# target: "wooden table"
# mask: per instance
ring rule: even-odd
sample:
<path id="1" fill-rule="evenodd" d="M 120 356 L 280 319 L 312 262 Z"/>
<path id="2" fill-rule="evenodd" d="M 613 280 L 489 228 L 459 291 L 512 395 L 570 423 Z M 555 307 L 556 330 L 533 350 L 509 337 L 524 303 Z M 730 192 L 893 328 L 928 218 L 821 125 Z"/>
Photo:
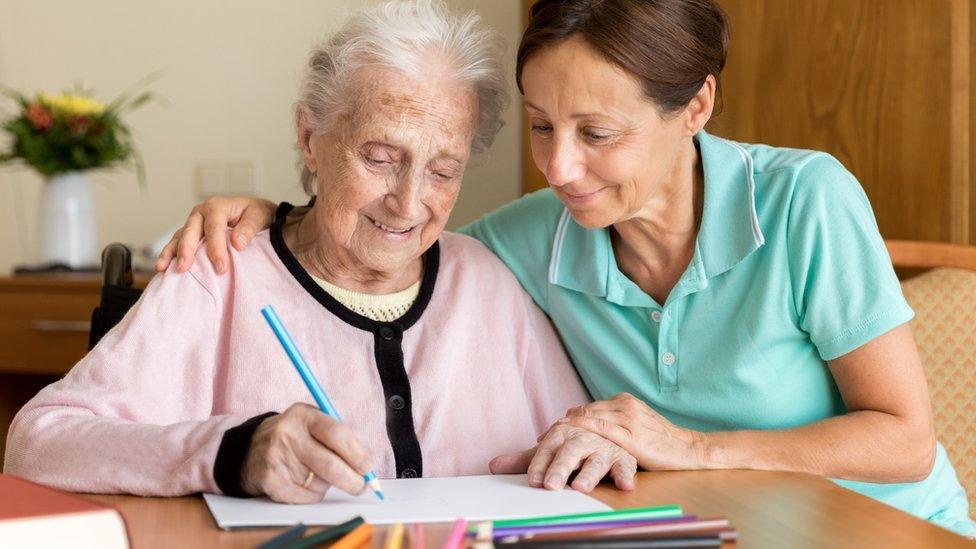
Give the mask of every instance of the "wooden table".
<path id="1" fill-rule="evenodd" d="M 976 543 L 817 477 L 797 474 L 751 471 L 709 471 L 693 472 L 640 473 L 633 492 L 621 492 L 607 486 L 596 488 L 594 496 L 615 508 L 679 503 L 687 513 L 703 516 L 726 515 L 738 530 L 740 538 L 737 544 L 725 544 L 730 548 L 830 548 L 834 549 L 879 547 L 888 548 L 976 548 Z M 201 497 L 164 499 L 127 496 L 88 496 L 95 500 L 115 506 L 125 517 L 135 549 L 151 547 L 253 547 L 280 532 L 281 528 L 226 531 L 217 529 Z M 445 524 L 425 527 L 427 547 L 439 547 L 450 526 Z M 382 547 L 382 534 L 374 536 L 374 547 Z"/>

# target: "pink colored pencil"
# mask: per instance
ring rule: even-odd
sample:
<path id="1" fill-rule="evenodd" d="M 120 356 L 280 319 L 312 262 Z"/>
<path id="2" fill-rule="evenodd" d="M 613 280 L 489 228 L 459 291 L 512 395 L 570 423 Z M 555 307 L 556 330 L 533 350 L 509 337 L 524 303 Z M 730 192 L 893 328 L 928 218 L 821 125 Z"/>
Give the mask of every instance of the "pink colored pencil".
<path id="1" fill-rule="evenodd" d="M 467 532 L 467 521 L 463 518 L 458 518 L 453 527 L 451 532 L 442 549 L 461 549 Z"/>
<path id="2" fill-rule="evenodd" d="M 421 523 L 414 523 L 411 528 L 411 549 L 425 549 L 423 531 L 423 527 Z"/>

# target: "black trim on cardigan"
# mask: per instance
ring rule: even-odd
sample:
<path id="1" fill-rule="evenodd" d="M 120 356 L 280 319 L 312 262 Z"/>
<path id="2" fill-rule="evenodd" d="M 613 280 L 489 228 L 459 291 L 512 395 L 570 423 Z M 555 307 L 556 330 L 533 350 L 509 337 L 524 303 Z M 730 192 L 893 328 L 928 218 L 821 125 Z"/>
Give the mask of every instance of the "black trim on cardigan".
<path id="1" fill-rule="evenodd" d="M 253 497 L 242 488 L 242 478 L 243 468 L 255 431 L 264 420 L 277 414 L 277 412 L 268 412 L 249 419 L 238 426 L 229 429 L 224 433 L 215 458 L 213 469 L 214 479 L 219 489 L 226 495 L 236 497 Z"/>
<path id="2" fill-rule="evenodd" d="M 374 355 L 378 371 L 382 382 L 385 400 L 387 434 L 394 451 L 395 465 L 398 477 L 414 478 L 422 476 L 422 454 L 412 417 L 412 403 L 410 383 L 404 367 L 404 359 L 402 347 L 402 331 L 396 327 L 381 328 L 379 332 L 374 334 Z"/>
<path id="3" fill-rule="evenodd" d="M 412 401 L 409 379 L 405 370 L 402 343 L 402 334 L 420 319 L 432 297 L 439 265 L 439 243 L 435 242 L 423 256 L 424 270 L 418 296 L 413 304 L 403 316 L 391 322 L 380 322 L 361 315 L 344 306 L 315 282 L 284 242 L 283 227 L 288 214 L 295 207 L 288 203 L 282 203 L 277 210 L 274 222 L 270 230 L 270 240 L 277 255 L 292 275 L 306 291 L 330 312 L 348 324 L 373 334 L 376 367 L 384 390 L 387 435 L 393 450 L 398 477 L 422 477 L 422 453 L 412 417 Z"/>
<path id="4" fill-rule="evenodd" d="M 270 229 L 270 239 L 274 250 L 291 274 L 303 287 L 313 297 L 332 313 L 347 323 L 363 330 L 377 333 L 383 327 L 399 326 L 401 330 L 407 330 L 420 319 L 432 296 L 439 264 L 439 243 L 435 242 L 424 255 L 424 271 L 418 295 L 414 303 L 403 316 L 392 322 L 377 321 L 361 315 L 345 307 L 313 280 L 284 242 L 282 231 L 284 222 L 294 206 L 284 201 L 277 209 L 275 220 Z"/>

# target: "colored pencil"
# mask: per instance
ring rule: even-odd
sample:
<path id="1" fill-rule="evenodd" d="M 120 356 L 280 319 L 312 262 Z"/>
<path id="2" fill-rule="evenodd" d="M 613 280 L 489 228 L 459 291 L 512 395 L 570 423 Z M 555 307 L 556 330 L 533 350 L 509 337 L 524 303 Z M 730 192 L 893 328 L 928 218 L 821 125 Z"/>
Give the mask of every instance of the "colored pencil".
<path id="1" fill-rule="evenodd" d="M 462 547 L 462 543 L 466 536 L 467 521 L 463 518 L 458 518 L 453 527 L 450 534 L 444 544 L 442 549 L 457 549 Z"/>
<path id="2" fill-rule="evenodd" d="M 287 549 L 306 549 L 316 547 L 321 544 L 327 542 L 337 539 L 347 534 L 365 523 L 363 517 L 357 517 L 344 523 L 326 529 L 287 545 Z"/>
<path id="3" fill-rule="evenodd" d="M 513 536 L 501 539 L 502 544 L 506 541 L 531 541 L 570 539 L 590 537 L 621 537 L 663 538 L 682 537 L 696 537 L 718 535 L 725 541 L 731 541 L 737 537 L 735 529 L 730 526 L 727 519 L 711 519 L 694 522 L 638 527 L 595 529 L 580 531 L 530 533 L 520 536 Z"/>
<path id="4" fill-rule="evenodd" d="M 682 536 L 693 537 L 720 535 L 725 539 L 724 531 L 735 532 L 727 519 L 718 518 L 693 522 L 666 524 L 659 524 L 651 526 L 637 526 L 626 528 L 612 528 L 588 530 L 573 532 L 553 532 L 529 534 L 531 538 L 523 537 L 522 539 L 542 540 L 559 539 L 569 539 L 585 537 L 621 537 L 642 537 L 651 538 L 656 537 L 673 538 Z"/>
<path id="5" fill-rule="evenodd" d="M 475 537 L 474 542 L 471 546 L 471 549 L 494 549 L 492 530 L 493 530 L 492 523 L 489 521 L 485 521 L 477 524 L 475 530 Z"/>
<path id="6" fill-rule="evenodd" d="M 373 531 L 373 525 L 364 522 L 339 540 L 330 546 L 331 549 L 356 549 L 371 539 Z"/>
<path id="7" fill-rule="evenodd" d="M 637 549 L 674 548 L 719 547 L 723 544 L 719 535 L 710 536 L 663 538 L 590 538 L 538 541 L 521 541 L 503 546 L 509 549 L 533 549 L 552 548 L 575 549 Z"/>
<path id="8" fill-rule="evenodd" d="M 342 420 L 338 411 L 334 406 L 308 365 L 285 327 L 276 313 L 272 306 L 268 305 L 260 311 L 268 323 L 323 413 L 342 424 Z M 385 499 L 375 471 L 371 471 L 362 477 L 365 483 L 377 496 L 381 500 Z"/>
<path id="9" fill-rule="evenodd" d="M 414 523 L 411 528 L 411 549 L 425 549 L 423 526 L 421 523 Z"/>
<path id="10" fill-rule="evenodd" d="M 401 523 L 396 523 L 395 525 L 388 529 L 386 537 L 385 546 L 384 544 L 385 549 L 401 549 L 404 535 L 404 525 Z"/>
<path id="11" fill-rule="evenodd" d="M 533 535 L 532 540 L 568 539 L 584 537 L 635 537 L 650 538 L 661 537 L 665 538 L 678 537 L 696 537 L 718 535 L 725 541 L 730 541 L 737 538 L 737 531 L 730 526 L 727 520 L 723 519 L 696 522 L 680 525 L 669 525 L 665 527 L 643 527 L 597 530 L 592 530 L 581 532 L 570 532 Z"/>
<path id="12" fill-rule="evenodd" d="M 258 549 L 277 549 L 286 545 L 292 541 L 301 538 L 307 529 L 307 526 L 301 523 L 299 523 L 258 546 Z"/>
<path id="13" fill-rule="evenodd" d="M 565 515 L 557 515 L 493 521 L 493 526 L 496 530 L 501 528 L 555 524 L 585 523 L 589 522 L 634 520 L 658 518 L 671 518 L 683 516 L 681 507 L 677 505 L 667 505 L 650 507 L 621 509 L 608 511 Z"/>
<path id="14" fill-rule="evenodd" d="M 532 534 L 537 534 L 568 532 L 585 531 L 604 529 L 651 527 L 658 525 L 694 523 L 698 518 L 692 514 L 679 517 L 660 519 L 651 519 L 631 521 L 611 521 L 576 523 L 513 527 L 497 529 L 492 530 L 495 539 L 513 536 L 522 536 Z"/>

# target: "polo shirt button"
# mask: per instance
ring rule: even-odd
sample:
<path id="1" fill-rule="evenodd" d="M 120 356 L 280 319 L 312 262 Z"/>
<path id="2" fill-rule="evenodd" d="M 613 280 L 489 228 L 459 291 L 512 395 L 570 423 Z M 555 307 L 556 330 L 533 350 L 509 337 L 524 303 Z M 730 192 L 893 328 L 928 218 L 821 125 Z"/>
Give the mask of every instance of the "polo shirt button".
<path id="1" fill-rule="evenodd" d="M 395 334 L 391 328 L 385 326 L 380 328 L 379 333 L 380 337 L 385 340 L 389 341 L 393 339 Z"/>
<path id="2" fill-rule="evenodd" d="M 662 315 L 660 311 L 658 310 L 653 310 L 650 314 L 652 320 L 655 322 L 659 323 L 661 320 Z"/>
<path id="3" fill-rule="evenodd" d="M 394 410 L 398 411 L 402 410 L 405 406 L 405 400 L 402 396 L 398 395 L 392 395 L 388 400 L 388 405 Z"/>
<path id="4" fill-rule="evenodd" d="M 662 360 L 665 365 L 672 366 L 676 361 L 676 356 L 669 352 L 663 353 Z"/>
<path id="5" fill-rule="evenodd" d="M 419 475 L 417 475 L 417 471 L 411 468 L 405 468 L 401 473 L 401 478 L 415 478 Z"/>

